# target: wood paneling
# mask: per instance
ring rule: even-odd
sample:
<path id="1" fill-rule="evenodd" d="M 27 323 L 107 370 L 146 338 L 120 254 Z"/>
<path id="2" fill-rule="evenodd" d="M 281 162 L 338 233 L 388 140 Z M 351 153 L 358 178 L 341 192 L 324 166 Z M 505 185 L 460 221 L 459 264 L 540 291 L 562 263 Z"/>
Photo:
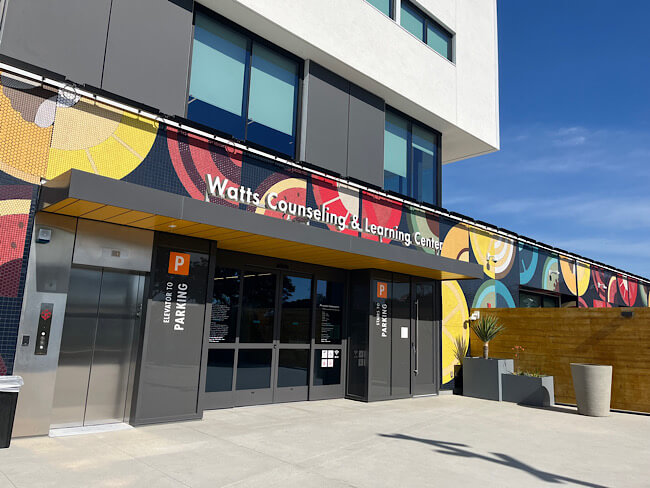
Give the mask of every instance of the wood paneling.
<path id="1" fill-rule="evenodd" d="M 613 365 L 612 408 L 633 411 L 650 412 L 650 308 L 615 308 L 609 309 L 589 308 L 581 309 L 525 308 L 505 309 L 478 309 L 482 315 L 493 315 L 499 318 L 505 329 L 489 346 L 490 357 L 501 358 L 514 358 L 513 347 L 517 345 L 525 348 L 516 367 L 554 376 L 555 397 L 558 402 L 575 404 L 575 399 L 569 363 L 575 362 Z M 471 341 L 471 356 L 482 356 L 482 344 L 472 332 Z M 633 311 L 633 318 L 625 318 L 621 316 L 621 311 Z"/>

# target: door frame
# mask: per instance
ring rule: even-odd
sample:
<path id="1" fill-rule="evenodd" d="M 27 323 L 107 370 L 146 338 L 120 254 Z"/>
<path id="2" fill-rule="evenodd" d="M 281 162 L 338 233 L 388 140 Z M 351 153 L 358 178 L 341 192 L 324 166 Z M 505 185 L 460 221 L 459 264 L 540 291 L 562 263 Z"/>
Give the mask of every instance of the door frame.
<path id="1" fill-rule="evenodd" d="M 411 277 L 411 362 L 412 366 L 411 371 L 411 396 L 415 397 L 421 396 L 439 395 L 441 379 L 441 322 L 440 318 L 441 302 L 440 292 L 441 288 L 439 281 L 426 278 Z M 422 283 L 431 284 L 432 288 L 431 304 L 432 308 L 432 334 L 433 338 L 432 351 L 432 358 L 433 362 L 432 367 L 433 383 L 424 388 L 417 383 L 418 368 L 422 365 L 418 364 L 420 358 L 418 349 L 419 313 L 419 298 L 417 294 L 417 285 Z"/>

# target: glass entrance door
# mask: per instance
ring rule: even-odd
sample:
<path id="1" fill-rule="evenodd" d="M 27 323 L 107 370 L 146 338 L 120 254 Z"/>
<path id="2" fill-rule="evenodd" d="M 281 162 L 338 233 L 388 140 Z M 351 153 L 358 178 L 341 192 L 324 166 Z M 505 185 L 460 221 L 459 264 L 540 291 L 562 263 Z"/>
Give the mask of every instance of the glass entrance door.
<path id="1" fill-rule="evenodd" d="M 412 284 L 412 318 L 411 322 L 412 332 L 412 392 L 413 396 L 437 394 L 438 390 L 438 380 L 439 374 L 436 362 L 438 357 L 439 341 L 438 323 L 435 319 L 435 284 L 431 281 L 421 281 L 413 279 Z"/>
<path id="2" fill-rule="evenodd" d="M 280 277 L 281 282 L 279 302 L 279 332 L 276 343 L 277 353 L 277 379 L 275 383 L 274 402 L 308 400 L 309 380 L 309 368 L 311 347 L 312 287 L 312 277 L 285 274 Z"/>

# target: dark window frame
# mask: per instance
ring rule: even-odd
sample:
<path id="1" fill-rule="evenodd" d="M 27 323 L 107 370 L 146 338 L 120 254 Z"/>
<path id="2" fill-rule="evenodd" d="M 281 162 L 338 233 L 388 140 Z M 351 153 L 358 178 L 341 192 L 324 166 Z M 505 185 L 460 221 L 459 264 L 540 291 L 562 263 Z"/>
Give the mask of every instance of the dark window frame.
<path id="1" fill-rule="evenodd" d="M 240 139 L 234 135 L 214 127 L 193 120 L 188 117 L 188 110 L 189 102 L 186 102 L 185 118 L 208 132 L 215 132 L 224 137 L 237 140 L 250 146 L 284 158 L 288 158 L 294 161 L 298 159 L 298 148 L 300 144 L 300 135 L 302 104 L 302 96 L 304 77 L 304 60 L 291 52 L 270 42 L 262 37 L 204 6 L 197 3 L 194 9 L 192 23 L 192 42 L 190 46 L 190 51 L 187 80 L 186 100 L 189 100 L 189 95 L 192 71 L 192 58 L 194 45 L 196 18 L 199 13 L 231 29 L 247 38 L 246 49 L 246 60 L 243 91 L 244 95 L 243 104 L 244 138 Z M 256 43 L 263 46 L 279 55 L 287 58 L 297 64 L 297 83 L 295 89 L 295 103 L 292 132 L 293 142 L 293 153 L 289 154 L 247 139 L 250 122 L 248 117 L 249 111 L 253 46 Z"/>
<path id="2" fill-rule="evenodd" d="M 401 194 L 388 190 L 408 199 L 430 205 L 441 207 L 441 192 L 442 162 L 441 151 L 442 153 L 442 133 L 425 124 L 418 121 L 398 110 L 386 105 L 385 110 L 385 114 L 389 112 L 405 120 L 408 128 L 407 135 L 407 190 L 408 194 Z M 436 149 L 436 167 L 435 176 L 436 180 L 433 188 L 435 195 L 435 202 L 429 202 L 421 199 L 414 195 L 413 188 L 415 184 L 413 163 L 414 161 L 413 136 L 413 127 L 416 126 L 423 130 L 431 132 L 436 139 L 435 143 Z M 385 190 L 385 180 L 383 186 Z"/>
<path id="3" fill-rule="evenodd" d="M 455 51 L 454 41 L 455 35 L 425 12 L 413 3 L 407 0 L 401 0 L 400 4 L 400 8 L 405 5 L 419 15 L 424 19 L 422 39 L 417 38 L 422 42 L 437 53 L 444 57 L 448 60 L 453 63 Z M 448 37 L 449 44 L 448 45 L 448 52 L 446 56 L 440 53 L 428 44 L 428 26 L 431 25 L 437 30 Z M 400 27 L 401 25 L 401 19 L 400 21 Z M 402 26 L 405 30 L 407 29 Z"/>
<path id="4" fill-rule="evenodd" d="M 542 290 L 530 288 L 528 287 L 520 286 L 519 289 L 520 308 L 528 308 L 526 307 L 521 307 L 521 297 L 522 293 L 536 296 L 540 298 L 540 307 L 531 307 L 534 308 L 561 308 L 562 302 L 561 294 L 557 293 L 550 292 L 546 290 L 542 291 Z M 544 307 L 544 297 L 555 299 L 557 305 L 554 307 Z"/>

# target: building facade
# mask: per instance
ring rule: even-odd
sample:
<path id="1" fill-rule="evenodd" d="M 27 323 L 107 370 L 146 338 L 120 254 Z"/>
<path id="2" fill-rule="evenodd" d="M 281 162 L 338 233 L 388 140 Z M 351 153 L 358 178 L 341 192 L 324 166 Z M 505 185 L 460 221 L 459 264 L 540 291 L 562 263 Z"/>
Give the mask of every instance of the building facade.
<path id="1" fill-rule="evenodd" d="M 9 0 L 0 3 L 0 204 L 3 233 L 0 242 L 0 373 L 24 376 L 15 427 L 15 435 L 47 434 L 50 429 L 127 421 L 135 425 L 200 417 L 204 409 L 340 397 L 370 401 L 437 393 L 453 385 L 456 339 L 469 337 L 468 318 L 472 307 L 563 306 L 648 306 L 650 281 L 446 210 L 441 199 L 442 165 L 499 149 L 496 2 L 481 0 L 354 0 L 322 2 L 291 0 L 138 0 L 51 1 Z"/>

